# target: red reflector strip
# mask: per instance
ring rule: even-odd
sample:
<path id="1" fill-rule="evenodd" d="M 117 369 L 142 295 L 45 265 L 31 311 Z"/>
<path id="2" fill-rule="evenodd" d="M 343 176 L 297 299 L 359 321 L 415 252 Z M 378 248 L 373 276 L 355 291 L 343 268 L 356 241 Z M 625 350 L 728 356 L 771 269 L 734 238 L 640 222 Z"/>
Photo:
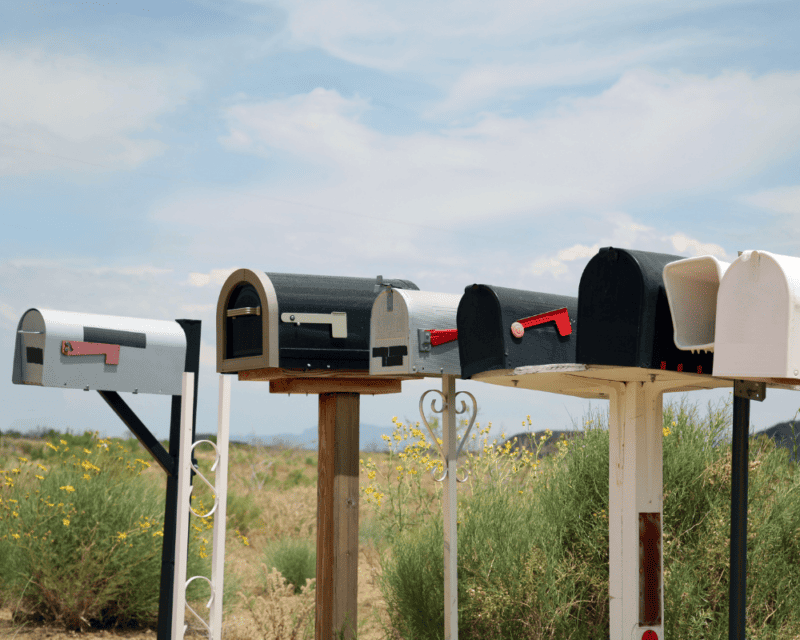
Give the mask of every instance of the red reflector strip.
<path id="1" fill-rule="evenodd" d="M 458 336 L 458 329 L 448 329 L 446 330 L 430 330 L 430 342 L 432 347 L 451 342 L 456 341 Z"/>
<path id="2" fill-rule="evenodd" d="M 639 626 L 656 626 L 662 623 L 661 606 L 661 515 L 658 511 L 653 513 L 639 513 Z"/>
<path id="3" fill-rule="evenodd" d="M 550 311 L 520 320 L 514 324 L 519 324 L 524 329 L 554 321 L 559 334 L 562 336 L 570 335 L 572 331 L 567 308 Z"/>
<path id="4" fill-rule="evenodd" d="M 63 340 L 61 351 L 65 356 L 104 355 L 105 355 L 105 364 L 114 365 L 119 365 L 120 345 L 77 341 L 69 341 Z"/>

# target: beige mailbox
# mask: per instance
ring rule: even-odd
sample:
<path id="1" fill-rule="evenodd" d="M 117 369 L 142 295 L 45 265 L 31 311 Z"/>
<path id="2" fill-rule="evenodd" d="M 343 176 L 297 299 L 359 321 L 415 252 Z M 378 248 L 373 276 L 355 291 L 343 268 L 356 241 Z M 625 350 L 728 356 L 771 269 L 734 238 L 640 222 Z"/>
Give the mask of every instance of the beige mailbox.
<path id="1" fill-rule="evenodd" d="M 720 284 L 717 300 L 717 307 L 713 375 L 732 378 L 768 379 L 795 385 L 800 378 L 800 258 L 775 254 L 764 251 L 745 251 L 727 270 Z"/>

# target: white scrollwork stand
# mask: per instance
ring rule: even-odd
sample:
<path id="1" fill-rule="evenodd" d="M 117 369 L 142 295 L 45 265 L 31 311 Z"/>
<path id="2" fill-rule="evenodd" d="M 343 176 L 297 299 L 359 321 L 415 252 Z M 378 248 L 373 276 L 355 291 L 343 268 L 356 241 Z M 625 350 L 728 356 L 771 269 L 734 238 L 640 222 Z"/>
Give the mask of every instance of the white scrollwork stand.
<path id="1" fill-rule="evenodd" d="M 207 439 L 192 443 L 191 424 L 194 387 L 194 373 L 184 373 L 182 395 L 179 488 L 177 507 L 177 535 L 173 597 L 172 639 L 181 640 L 188 626 L 185 622 L 185 608 L 189 610 L 207 631 L 210 640 L 221 640 L 227 490 L 231 376 L 220 375 L 217 445 Z M 204 519 L 214 514 L 211 579 L 205 576 L 195 576 L 186 581 L 190 514 Z M 210 584 L 211 596 L 206 606 L 210 610 L 207 622 L 186 602 L 186 591 L 190 583 L 200 578 Z M 214 504 L 206 514 L 197 513 L 191 506 L 191 469 L 214 493 Z M 208 443 L 215 449 L 216 459 L 210 470 L 215 471 L 215 482 L 213 486 L 191 461 L 191 453 L 200 443 Z"/>
<path id="2" fill-rule="evenodd" d="M 455 375 L 444 375 L 442 379 L 442 392 L 431 388 L 420 397 L 420 412 L 422 419 L 442 457 L 444 464 L 444 470 L 441 477 L 436 478 L 436 468 L 432 469 L 432 474 L 435 480 L 441 482 L 446 480 L 443 486 L 444 550 L 445 631 L 445 640 L 457 640 L 458 636 L 457 548 L 457 483 L 466 481 L 468 473 L 462 478 L 457 478 L 457 461 L 463 447 L 467 440 L 477 414 L 477 404 L 475 398 L 467 391 L 455 392 Z M 431 411 L 443 414 L 442 446 L 438 441 L 424 415 L 423 404 L 428 393 L 435 393 L 441 396 L 442 406 L 439 410 L 435 408 L 436 397 L 431 402 Z M 460 442 L 457 444 L 456 415 L 464 414 L 467 410 L 467 404 L 462 400 L 460 410 L 456 410 L 457 396 L 464 393 L 472 400 L 472 411 L 468 426 Z"/>

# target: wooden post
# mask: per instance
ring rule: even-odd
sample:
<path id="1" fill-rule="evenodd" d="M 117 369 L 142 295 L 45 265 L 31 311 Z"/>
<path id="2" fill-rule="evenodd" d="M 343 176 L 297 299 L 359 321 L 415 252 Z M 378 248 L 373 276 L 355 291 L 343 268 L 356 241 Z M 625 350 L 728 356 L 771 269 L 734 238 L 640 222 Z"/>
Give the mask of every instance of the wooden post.
<path id="1" fill-rule="evenodd" d="M 319 394 L 318 512 L 316 603 L 315 640 L 356 640 L 357 630 L 359 455 L 359 409 L 360 397 L 358 393 L 335 392 Z"/>

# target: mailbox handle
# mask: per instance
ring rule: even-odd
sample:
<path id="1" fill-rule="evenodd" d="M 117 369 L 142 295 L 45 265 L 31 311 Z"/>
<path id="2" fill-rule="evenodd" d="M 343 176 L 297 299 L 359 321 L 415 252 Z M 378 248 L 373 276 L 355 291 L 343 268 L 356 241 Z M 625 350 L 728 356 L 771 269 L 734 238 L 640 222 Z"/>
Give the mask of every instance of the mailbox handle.
<path id="1" fill-rule="evenodd" d="M 568 314 L 567 307 L 550 311 L 526 318 L 513 323 L 511 326 L 512 335 L 517 338 L 521 338 L 523 336 L 525 329 L 552 321 L 555 321 L 558 332 L 561 336 L 566 336 L 571 334 L 572 330 Z"/>
<path id="2" fill-rule="evenodd" d="M 281 321 L 299 325 L 303 323 L 310 324 L 330 324 L 332 329 L 332 338 L 347 338 L 347 316 L 346 312 L 331 312 L 330 314 L 310 313 L 281 313 Z"/>
<path id="3" fill-rule="evenodd" d="M 63 340 L 61 349 L 62 355 L 69 356 L 100 355 L 105 355 L 105 364 L 112 365 L 119 365 L 120 345 L 77 341 L 73 341 Z"/>
<path id="4" fill-rule="evenodd" d="M 227 313 L 227 317 L 236 317 L 250 315 L 261 316 L 261 306 L 256 307 L 245 307 L 234 309 L 228 309 L 226 313 Z"/>

